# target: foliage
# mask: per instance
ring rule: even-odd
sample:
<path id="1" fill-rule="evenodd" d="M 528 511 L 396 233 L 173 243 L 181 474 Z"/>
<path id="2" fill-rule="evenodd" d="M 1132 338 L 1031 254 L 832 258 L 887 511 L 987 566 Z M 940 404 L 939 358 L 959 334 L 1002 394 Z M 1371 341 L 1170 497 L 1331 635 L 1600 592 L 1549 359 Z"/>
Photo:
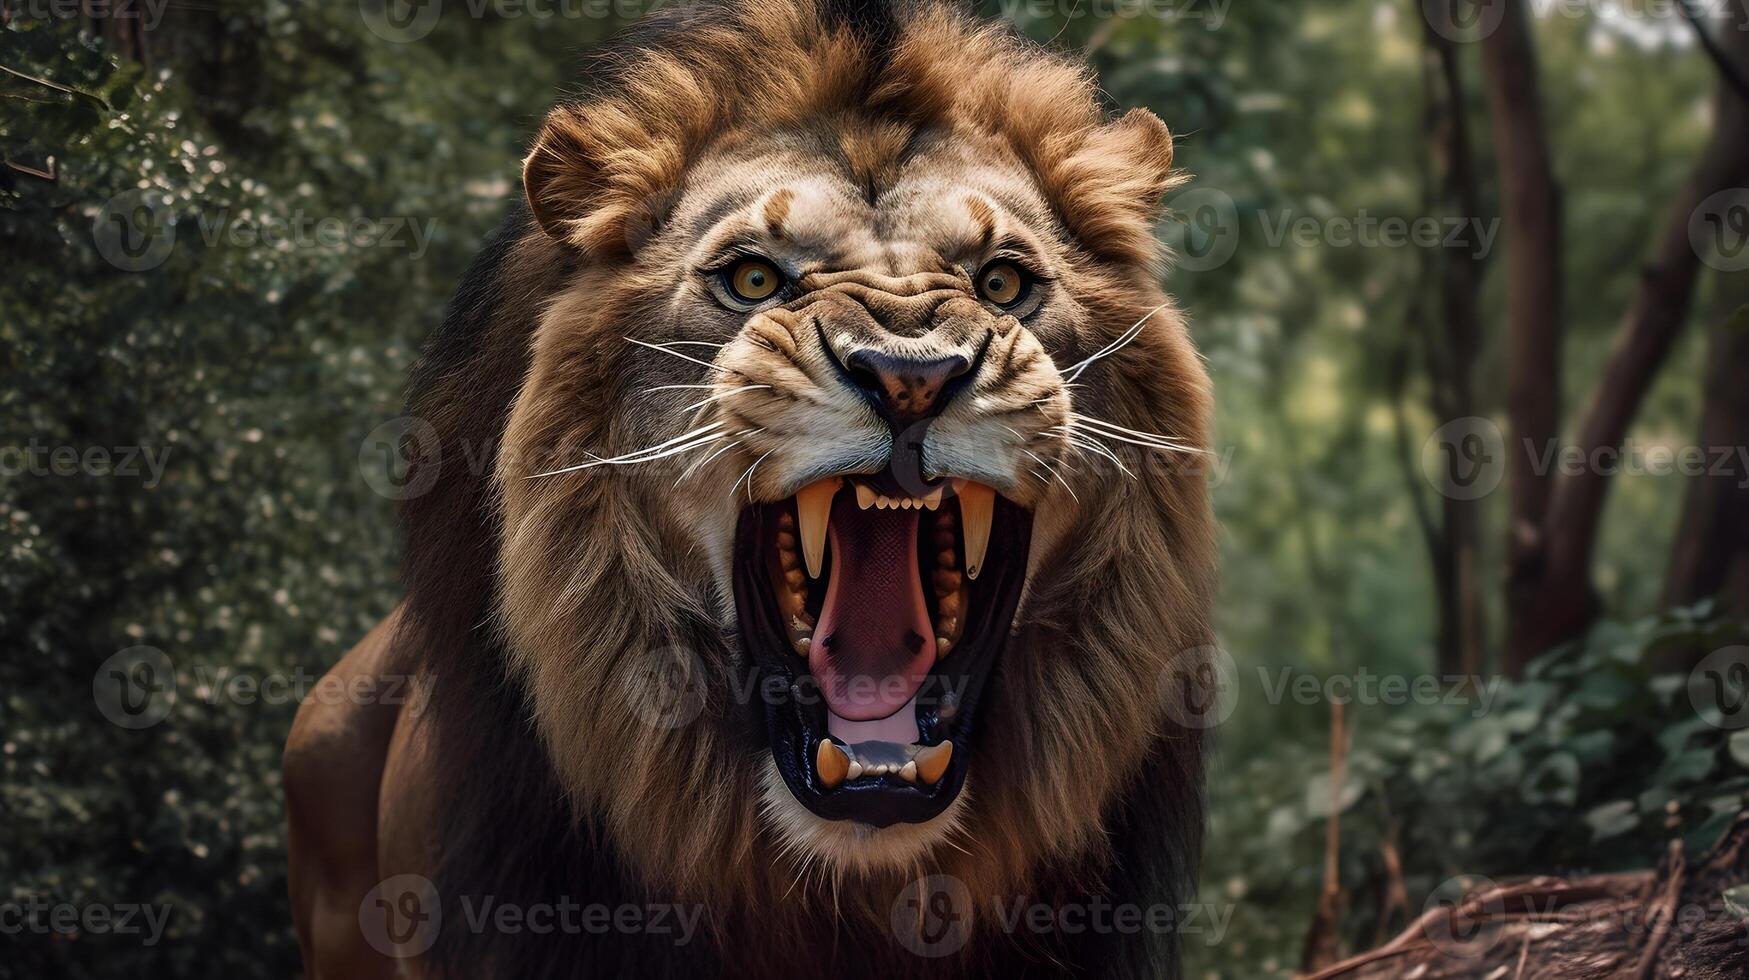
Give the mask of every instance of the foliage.
<path id="1" fill-rule="evenodd" d="M 9 942 L 0 976 L 284 977 L 297 969 L 285 897 L 283 813 L 275 765 L 295 704 L 236 696 L 228 678 L 314 678 L 395 601 L 391 506 L 360 475 L 367 435 L 397 414 L 405 371 L 470 256 L 517 190 L 516 161 L 541 112 L 567 84 L 573 52 L 616 26 L 589 13 L 638 4 L 449 4 L 426 36 L 395 43 L 371 29 L 375 1 L 218 0 L 166 7 L 146 65 L 117 58 L 77 20 L 16 18 L 0 30 L 0 65 L 73 92 L 0 73 L 0 159 L 55 174 L 50 182 L 0 164 L 0 465 L 38 452 L 39 470 L 0 473 L 0 878 L 0 902 L 34 896 L 78 904 L 170 903 L 169 935 L 156 947 L 102 934 Z M 1397 467 L 1382 365 L 1402 342 L 1419 259 L 1414 249 L 1284 245 L 1268 231 L 1286 217 L 1416 216 L 1422 204 L 1417 1 L 1318 0 L 1304 4 L 1165 4 L 1225 19 L 1147 17 L 1152 5 L 987 3 L 1035 37 L 1089 55 L 1115 105 L 1149 105 L 1179 133 L 1178 163 L 1233 201 L 1238 241 L 1230 261 L 1171 274 L 1218 384 L 1221 419 L 1216 498 L 1226 532 L 1225 641 L 1245 673 L 1263 664 L 1322 672 L 1424 670 L 1431 648 L 1428 573 L 1407 493 L 1427 490 Z M 1437 709 L 1362 713 L 1344 803 L 1344 881 L 1356 889 L 1350 939 L 1369 930 L 1381 832 L 1397 832 L 1413 899 L 1458 869 L 1491 873 L 1594 864 L 1599 853 L 1643 865 L 1665 832 L 1704 833 L 1713 797 L 1741 793 L 1740 762 L 1711 730 L 1682 728 L 1679 694 L 1648 682 L 1632 650 L 1718 627 L 1678 615 L 1602 630 L 1589 644 L 1554 657 L 1480 720 Z M 1627 292 L 1644 239 L 1703 138 L 1710 69 L 1675 30 L 1646 37 L 1617 20 L 1575 15 L 1538 23 L 1553 137 L 1567 189 L 1573 378 L 1587 377 Z M 1206 967 L 1245 977 L 1292 965 L 1318 883 L 1325 709 L 1245 702 L 1222 731 L 1204 899 L 1240 903 L 1226 942 L 1186 948 Z M 1598 565 L 1606 602 L 1623 617 L 1650 609 L 1679 489 L 1672 477 L 1637 477 L 1615 486 Z M 161 649 L 177 669 L 177 698 L 163 722 L 137 731 L 110 723 L 92 696 L 110 656 L 141 644 Z M 1636 439 L 1679 443 L 1693 427 L 1696 349 L 1680 349 L 1635 427 Z M 421 222 L 424 243 L 267 241 L 246 231 L 297 218 Z M 105 235 L 143 207 L 166 250 L 159 265 L 132 272 L 104 257 Z M 53 448 L 148 451 L 164 468 L 54 470 Z M 1480 371 L 1483 404 L 1498 405 L 1499 349 L 1489 348 Z M 1500 254 L 1493 255 L 1484 315 L 1498 319 Z M 1481 174 L 1492 173 L 1485 127 L 1477 127 Z M 1410 404 L 1414 426 L 1437 424 Z"/>
<path id="2" fill-rule="evenodd" d="M 1749 802 L 1749 739 L 1723 723 L 1707 677 L 1654 673 L 1659 653 L 1675 648 L 1714 650 L 1746 641 L 1749 625 L 1710 619 L 1705 605 L 1631 622 L 1601 624 L 1586 641 L 1551 652 L 1534 663 L 1524 679 L 1489 692 L 1456 692 L 1442 685 L 1438 702 L 1349 707 L 1350 747 L 1339 792 L 1340 872 L 1348 903 L 1345 938 L 1354 952 L 1371 947 L 1407 925 L 1448 880 L 1458 876 L 1513 876 L 1649 868 L 1662 856 L 1667 840 L 1682 837 L 1688 854 L 1704 853 Z M 1232 926 L 1219 946 L 1186 945 L 1205 967 L 1231 976 L 1284 975 L 1295 966 L 1322 880 L 1326 823 L 1333 796 L 1327 744 L 1311 739 L 1282 743 L 1238 766 L 1217 766 L 1202 901 L 1233 908 Z M 1398 853 L 1409 905 L 1380 920 L 1390 882 L 1383 849 Z M 1241 698 L 1266 696 L 1269 686 L 1242 686 Z"/>
<path id="3" fill-rule="evenodd" d="M 0 64 L 51 85 L 5 76 L 0 155 L 56 177 L 52 182 L 8 168 L 0 179 L 1 446 L 0 573 L 0 901 L 171 905 L 166 935 L 154 947 L 120 934 L 10 938 L 0 976 L 284 977 L 297 969 L 285 895 L 284 816 L 276 765 L 297 696 L 394 603 L 392 504 L 360 477 L 366 433 L 399 414 L 401 379 L 477 243 L 503 214 L 528 122 L 559 87 L 569 46 L 610 25 L 588 22 L 562 42 L 529 25 L 492 43 L 497 61 L 478 72 L 455 73 L 447 60 L 497 23 L 444 24 L 420 45 L 390 45 L 370 35 L 352 7 L 227 3 L 214 10 L 172 11 L 183 19 L 154 37 L 180 60 L 158 72 L 115 59 L 75 21 L 19 21 L 4 29 Z M 108 723 L 93 699 L 108 657 L 141 644 L 163 650 L 177 674 L 170 717 L 138 731 Z M 372 222 L 363 237 L 322 238 L 314 222 Z M 79 462 L 61 467 L 56 448 L 71 447 Z M 415 221 L 389 240 L 387 222 Z"/>

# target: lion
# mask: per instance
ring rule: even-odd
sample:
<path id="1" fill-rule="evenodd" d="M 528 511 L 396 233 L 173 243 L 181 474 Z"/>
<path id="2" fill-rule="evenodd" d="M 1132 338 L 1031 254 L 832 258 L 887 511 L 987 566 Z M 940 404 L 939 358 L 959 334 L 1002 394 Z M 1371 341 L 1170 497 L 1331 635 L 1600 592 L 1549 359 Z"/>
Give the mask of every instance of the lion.
<path id="1" fill-rule="evenodd" d="M 1185 653 L 1210 646 L 1216 546 L 1206 480 L 1195 461 L 1210 442 L 1212 386 L 1162 280 L 1168 255 L 1152 229 L 1167 192 L 1179 184 L 1168 127 L 1148 111 L 1108 112 L 1085 67 L 942 1 L 748 0 L 657 13 L 593 56 L 584 89 L 552 110 L 524 162 L 525 196 L 473 264 L 413 373 L 408 404 L 404 601 L 330 675 L 354 692 L 406 678 L 415 697 L 305 704 L 284 751 L 293 911 L 309 977 L 1178 975 L 1179 939 L 1167 916 L 1189 899 L 1201 841 L 1204 726 L 1170 707 Z"/>

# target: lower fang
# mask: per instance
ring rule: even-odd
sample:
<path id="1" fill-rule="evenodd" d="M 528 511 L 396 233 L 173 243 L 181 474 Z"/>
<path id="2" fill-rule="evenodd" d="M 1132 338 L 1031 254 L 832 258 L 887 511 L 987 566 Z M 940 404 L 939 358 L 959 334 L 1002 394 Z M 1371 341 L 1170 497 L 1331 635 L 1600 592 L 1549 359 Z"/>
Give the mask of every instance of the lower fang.
<path id="1" fill-rule="evenodd" d="M 803 636 L 796 640 L 794 645 L 797 653 L 804 657 L 808 656 L 809 651 L 811 644 L 811 637 Z"/>
<path id="2" fill-rule="evenodd" d="M 934 785 L 942 778 L 951 760 L 953 745 L 952 741 L 945 741 L 937 745 L 921 749 L 916 754 L 911 765 L 915 765 L 917 775 L 925 784 Z"/>
<path id="3" fill-rule="evenodd" d="M 936 656 L 938 661 L 948 655 L 951 651 L 953 643 L 946 637 L 938 636 L 936 639 Z"/>
<path id="4" fill-rule="evenodd" d="M 818 744 L 816 755 L 816 771 L 821 783 L 829 789 L 837 787 L 847 777 L 851 761 L 843 749 L 829 740 L 823 739 Z"/>

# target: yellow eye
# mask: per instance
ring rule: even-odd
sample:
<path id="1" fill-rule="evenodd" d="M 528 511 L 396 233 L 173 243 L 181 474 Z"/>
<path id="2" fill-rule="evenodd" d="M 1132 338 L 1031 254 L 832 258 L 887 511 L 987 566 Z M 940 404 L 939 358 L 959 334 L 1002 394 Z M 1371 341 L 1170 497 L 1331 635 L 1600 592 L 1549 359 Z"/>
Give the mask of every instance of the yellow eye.
<path id="1" fill-rule="evenodd" d="M 999 306 L 1009 307 L 1025 298 L 1030 284 L 1024 272 L 1012 262 L 998 261 L 987 265 L 977 276 L 977 289 L 984 299 Z"/>
<path id="2" fill-rule="evenodd" d="M 750 304 L 763 302 L 777 292 L 783 281 L 782 275 L 770 261 L 756 258 L 747 258 L 736 263 L 727 270 L 724 277 L 726 285 L 738 300 Z"/>

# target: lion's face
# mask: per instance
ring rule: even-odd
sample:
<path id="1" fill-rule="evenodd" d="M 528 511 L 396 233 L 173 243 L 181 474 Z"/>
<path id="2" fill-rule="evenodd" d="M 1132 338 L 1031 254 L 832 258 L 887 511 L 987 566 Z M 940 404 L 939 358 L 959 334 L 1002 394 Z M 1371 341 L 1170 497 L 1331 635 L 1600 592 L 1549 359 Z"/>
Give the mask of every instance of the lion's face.
<path id="1" fill-rule="evenodd" d="M 500 459 L 502 621 L 555 762 L 581 802 L 668 872 L 717 849 L 754 853 L 785 848 L 844 870 L 914 865 L 951 847 L 955 832 L 1023 835 L 1006 871 L 1096 845 L 1100 808 L 1137 772 L 1146 741 L 1159 731 L 1158 673 L 1175 644 L 1194 642 L 1205 622 L 1206 505 L 1193 477 L 1149 464 L 1194 451 L 1204 438 L 1206 381 L 1130 227 L 1154 202 L 1087 215 L 1011 134 L 952 115 L 903 123 L 851 107 L 760 132 L 731 126 L 688 154 L 670 178 L 616 199 L 587 112 L 552 123 L 528 165 L 531 201 L 546 230 L 593 256 L 546 309 Z M 1170 140 L 1145 113 L 1085 130 L 1070 154 L 1104 134 L 1110 160 L 1145 195 L 1166 185 Z M 624 683 L 655 669 L 697 702 L 651 714 L 647 688 Z M 652 823 L 651 806 L 713 811 L 702 829 Z M 652 149 L 622 148 L 650 168 Z"/>

